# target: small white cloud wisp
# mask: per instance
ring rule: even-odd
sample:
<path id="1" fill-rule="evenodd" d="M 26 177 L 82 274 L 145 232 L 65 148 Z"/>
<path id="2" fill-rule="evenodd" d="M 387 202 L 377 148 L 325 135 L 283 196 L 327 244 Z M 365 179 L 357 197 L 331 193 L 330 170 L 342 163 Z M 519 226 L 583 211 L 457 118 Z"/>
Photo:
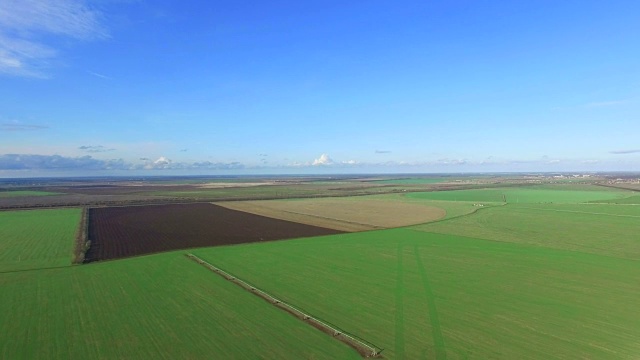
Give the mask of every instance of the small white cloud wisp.
<path id="1" fill-rule="evenodd" d="M 107 33 L 100 23 L 100 14 L 88 6 L 85 0 L 1 0 L 0 5 L 0 75 L 46 78 L 46 69 L 50 67 L 50 62 L 58 55 L 58 51 L 51 43 L 51 37 L 81 40 L 88 40 L 107 37 Z"/>

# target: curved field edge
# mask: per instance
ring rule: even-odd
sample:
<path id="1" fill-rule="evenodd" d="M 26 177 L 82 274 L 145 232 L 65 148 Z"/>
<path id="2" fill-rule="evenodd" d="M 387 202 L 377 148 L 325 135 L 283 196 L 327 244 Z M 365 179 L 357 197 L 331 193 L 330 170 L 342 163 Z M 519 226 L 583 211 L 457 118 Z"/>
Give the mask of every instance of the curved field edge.
<path id="1" fill-rule="evenodd" d="M 343 231 L 360 231 L 405 226 L 438 220 L 446 217 L 446 210 L 424 202 L 408 202 L 397 196 L 376 197 L 364 196 L 356 197 L 328 198 L 284 200 L 246 201 L 228 202 L 219 202 L 215 204 L 231 209 L 274 218 L 302 223 L 310 225 L 325 227 Z"/>
<path id="2" fill-rule="evenodd" d="M 57 359 L 80 358 L 104 359 L 121 358 L 158 358 L 162 359 L 197 358 L 345 359 L 360 359 L 356 351 L 274 307 L 185 258 L 181 251 L 103 263 L 47 270 L 0 274 L 0 330 L 3 340 L 0 346 L 2 358 L 46 358 Z"/>
<path id="3" fill-rule="evenodd" d="M 74 240 L 79 225 L 82 209 L 49 209 L 47 210 L 32 210 L 4 211 L 0 212 L 0 272 L 15 271 L 42 268 L 65 266 L 71 265 L 74 255 Z"/>
<path id="4" fill-rule="evenodd" d="M 631 205 L 640 205 L 640 195 L 633 195 L 638 193 L 636 192 L 627 197 L 614 199 L 600 200 L 596 200 L 591 202 L 594 203 L 608 203 L 612 204 Z"/>
<path id="5" fill-rule="evenodd" d="M 615 358 L 631 356 L 638 350 L 635 341 L 640 335 L 640 313 L 634 309 L 640 290 L 635 285 L 640 269 L 639 262 L 585 253 L 404 229 L 393 229 L 329 236 L 313 240 L 304 239 L 193 250 L 197 256 L 220 265 L 270 292 L 385 348 L 386 358 L 571 358 Z"/>

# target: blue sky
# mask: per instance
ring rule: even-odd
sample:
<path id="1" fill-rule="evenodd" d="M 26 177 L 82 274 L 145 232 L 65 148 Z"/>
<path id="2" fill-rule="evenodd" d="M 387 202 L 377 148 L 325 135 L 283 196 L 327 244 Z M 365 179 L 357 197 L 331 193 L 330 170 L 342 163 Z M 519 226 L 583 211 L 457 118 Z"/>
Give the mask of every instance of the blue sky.
<path id="1" fill-rule="evenodd" d="M 640 170 L 640 1 L 327 1 L 238 1 L 6 0 L 0 2 L 0 176 L 127 174 L 203 174 L 554 171 Z"/>

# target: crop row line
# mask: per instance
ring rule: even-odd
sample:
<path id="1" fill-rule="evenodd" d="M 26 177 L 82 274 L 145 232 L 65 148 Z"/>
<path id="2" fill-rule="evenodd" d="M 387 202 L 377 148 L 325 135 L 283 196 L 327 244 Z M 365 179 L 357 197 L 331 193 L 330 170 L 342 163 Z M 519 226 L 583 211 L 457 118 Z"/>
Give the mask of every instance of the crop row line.
<path id="1" fill-rule="evenodd" d="M 305 321 L 307 321 L 317 328 L 337 338 L 355 348 L 362 355 L 366 357 L 378 357 L 384 349 L 380 348 L 369 342 L 345 331 L 330 323 L 312 315 L 305 311 L 278 298 L 272 295 L 250 283 L 200 258 L 193 254 L 189 253 L 186 256 L 196 262 L 212 271 L 261 297 L 276 306 L 280 307 Z"/>

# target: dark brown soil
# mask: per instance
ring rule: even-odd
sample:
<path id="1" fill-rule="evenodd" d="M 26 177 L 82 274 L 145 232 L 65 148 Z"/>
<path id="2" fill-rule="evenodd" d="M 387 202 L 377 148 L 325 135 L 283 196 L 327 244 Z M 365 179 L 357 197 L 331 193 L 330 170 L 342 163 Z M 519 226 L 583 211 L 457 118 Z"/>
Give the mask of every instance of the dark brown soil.
<path id="1" fill-rule="evenodd" d="M 90 247 L 85 256 L 85 262 L 128 257 L 165 251 L 199 247 L 225 245 L 326 235 L 343 233 L 340 231 L 275 219 L 234 210 L 207 203 L 185 204 L 96 208 L 89 210 L 89 233 Z"/>

